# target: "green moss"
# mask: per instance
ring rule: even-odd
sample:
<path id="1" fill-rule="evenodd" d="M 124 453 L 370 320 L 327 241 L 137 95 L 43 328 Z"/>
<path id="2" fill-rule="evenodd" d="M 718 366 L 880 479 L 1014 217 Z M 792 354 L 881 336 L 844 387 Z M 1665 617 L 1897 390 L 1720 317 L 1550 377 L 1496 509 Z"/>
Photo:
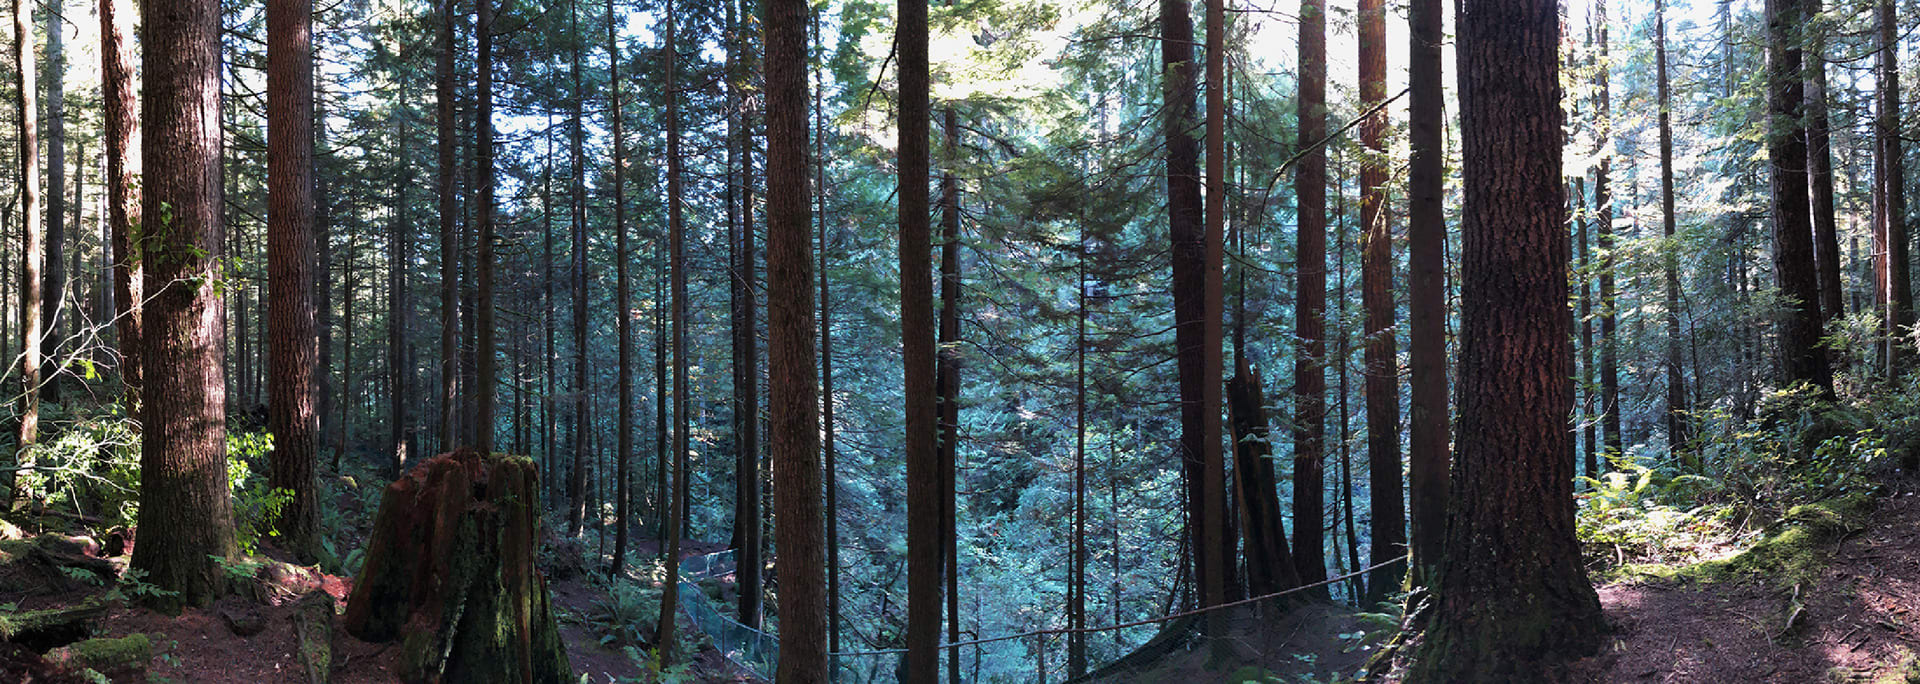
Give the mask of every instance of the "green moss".
<path id="1" fill-rule="evenodd" d="M 142 633 L 136 633 L 124 637 L 90 639 L 78 642 L 60 650 L 65 651 L 67 662 L 104 672 L 143 668 L 152 656 L 152 643 L 148 636 Z"/>
<path id="2" fill-rule="evenodd" d="M 1650 564 L 1631 564 L 1615 569 L 1611 578 L 1663 581 L 1683 580 L 1709 582 L 1758 577 L 1765 577 L 1788 585 L 1813 579 L 1826 564 L 1827 556 L 1822 547 L 1834 543 L 1846 534 L 1863 526 L 1875 503 L 1875 498 L 1869 493 L 1856 493 L 1828 500 L 1796 506 L 1777 524 L 1779 529 L 1733 557 L 1681 566 Z"/>
<path id="3" fill-rule="evenodd" d="M 1911 650 L 1900 649 L 1900 653 L 1893 661 L 1894 667 L 1877 675 L 1871 680 L 1871 684 L 1920 684 L 1920 661 Z"/>

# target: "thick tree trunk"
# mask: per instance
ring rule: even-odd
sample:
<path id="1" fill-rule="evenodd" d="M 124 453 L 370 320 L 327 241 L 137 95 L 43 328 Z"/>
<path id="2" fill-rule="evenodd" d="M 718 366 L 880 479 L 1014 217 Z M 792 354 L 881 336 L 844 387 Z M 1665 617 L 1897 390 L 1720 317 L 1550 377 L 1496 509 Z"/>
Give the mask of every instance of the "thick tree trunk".
<path id="1" fill-rule="evenodd" d="M 1453 473 L 1446 555 L 1441 558 L 1432 616 L 1407 673 L 1408 682 L 1497 682 L 1541 679 L 1560 659 L 1584 656 L 1599 647 L 1604 627 L 1597 597 L 1586 577 L 1574 528 L 1571 463 L 1567 458 L 1569 400 L 1561 385 L 1571 373 L 1566 309 L 1568 240 L 1562 221 L 1564 189 L 1561 183 L 1562 118 L 1558 66 L 1558 14 L 1554 3 L 1543 0 L 1468 0 L 1462 5 L 1458 52 L 1462 129 L 1464 191 L 1458 433 L 1461 437 Z"/>
<path id="2" fill-rule="evenodd" d="M 297 0 L 268 4 L 269 188 L 269 364 L 272 368 L 268 391 L 268 427 L 274 437 L 269 486 L 294 493 L 273 523 L 287 547 L 302 563 L 316 560 L 318 507 L 314 474 L 318 421 L 315 411 L 314 374 L 318 356 L 314 332 L 312 253 L 314 248 L 312 178 L 313 142 L 313 67 L 310 0 Z"/>
<path id="3" fill-rule="evenodd" d="M 1446 306 L 1444 176 L 1445 155 L 1442 68 L 1443 21 L 1441 0 L 1411 0 L 1409 25 L 1410 145 L 1408 240 L 1409 249 L 1410 383 L 1409 503 L 1411 510 L 1411 576 L 1416 584 L 1427 585 L 1444 551 L 1447 488 L 1450 463 L 1448 385 L 1446 362 Z"/>
<path id="4" fill-rule="evenodd" d="M 15 442 L 14 467 L 24 469 L 34 465 L 29 451 L 38 438 L 41 367 L 41 341 L 43 334 L 41 315 L 42 266 L 45 257 L 40 219 L 40 193 L 37 112 L 31 8 L 27 0 L 15 0 L 13 10 L 17 132 L 18 136 L 20 173 L 17 181 L 22 189 L 22 265 L 19 309 L 22 391 L 20 395 L 20 418 Z M 24 491 L 18 488 L 18 470 L 8 476 L 7 504 L 16 509 L 26 504 Z"/>
<path id="5" fill-rule="evenodd" d="M 1406 555 L 1405 509 L 1402 497 L 1398 368 L 1393 280 L 1392 229 L 1388 209 L 1385 135 L 1389 124 L 1385 112 L 1377 112 L 1361 123 L 1361 142 L 1370 152 L 1362 161 L 1360 177 L 1361 198 L 1363 307 L 1365 311 L 1365 393 L 1371 513 L 1370 562 L 1377 565 Z M 1380 0 L 1361 0 L 1359 55 L 1361 108 L 1370 108 L 1385 100 L 1385 4 Z M 1398 588 L 1407 568 L 1386 565 L 1370 573 L 1368 604 L 1381 601 Z"/>
<path id="6" fill-rule="evenodd" d="M 1296 168 L 1295 185 L 1299 218 L 1296 240 L 1296 352 L 1294 360 L 1293 480 L 1294 562 L 1298 578 L 1324 579 L 1326 566 L 1324 533 L 1325 499 L 1326 348 L 1325 337 L 1326 289 L 1326 155 L 1323 140 L 1326 136 L 1326 4 L 1324 0 L 1303 0 L 1300 11 L 1299 61 L 1301 70 L 1297 108 L 1299 124 L 1298 146 L 1304 151 Z M 1248 540 L 1254 539 L 1254 530 L 1249 526 Z M 1255 570 L 1249 566 L 1250 584 Z M 1262 593 L 1256 586 L 1251 592 Z"/>
<path id="7" fill-rule="evenodd" d="M 766 35 L 768 267 L 769 401 L 776 545 L 782 556 L 776 570 L 781 599 L 781 654 L 778 677 L 782 682 L 824 682 L 830 679 L 827 636 L 830 617 L 826 592 L 827 559 L 822 517 L 818 409 L 814 369 L 811 246 L 808 175 L 807 3 L 802 0 L 769 0 L 762 5 Z"/>
<path id="8" fill-rule="evenodd" d="M 1203 578 L 1201 594 L 1206 605 L 1217 605 L 1237 596 L 1239 585 L 1233 578 L 1235 544 L 1226 506 L 1225 458 L 1223 452 L 1223 336 L 1224 284 L 1223 280 L 1225 208 L 1225 109 L 1224 66 L 1226 61 L 1224 0 L 1206 0 L 1205 68 L 1207 115 L 1206 132 L 1205 225 L 1196 262 L 1189 261 L 1189 266 L 1199 266 L 1200 316 L 1201 423 L 1200 483 L 1205 492 L 1201 514 L 1203 552 L 1213 576 Z M 1226 634 L 1226 613 L 1216 610 L 1207 616 L 1207 633 L 1217 637 Z M 1227 654 L 1225 641 L 1214 641 L 1212 659 L 1217 663 Z M 1182 245 L 1175 240 L 1175 269 L 1180 268 Z"/>
<path id="9" fill-rule="evenodd" d="M 115 313 L 124 393 L 130 407 L 136 405 L 141 384 L 141 338 L 142 266 L 135 254 L 133 227 L 140 222 L 140 187 L 139 122 L 134 112 L 137 106 L 132 82 L 133 66 L 129 37 L 134 31 L 133 11 L 129 0 L 100 0 L 102 80 L 107 168 L 108 219 L 111 232 Z"/>
<path id="10" fill-rule="evenodd" d="M 145 310 L 145 393 L 152 401 L 143 402 L 142 473 L 139 522 L 140 538 L 132 562 L 157 587 L 178 592 L 178 603 L 204 606 L 220 593 L 225 579 L 214 561 L 236 553 L 226 469 L 225 386 L 220 360 L 225 348 L 222 307 L 217 293 L 224 245 L 220 161 L 220 8 L 217 0 L 180 0 L 143 5 L 143 118 L 146 124 L 142 155 L 146 163 L 143 215 L 171 217 L 165 232 L 149 231 L 145 288 L 152 296 Z"/>
<path id="11" fill-rule="evenodd" d="M 1817 275 L 1814 258 L 1807 175 L 1807 133 L 1803 124 L 1804 84 L 1798 32 L 1807 17 L 1801 0 L 1768 0 L 1767 9 L 1769 32 L 1768 68 L 1769 162 L 1771 180 L 1775 278 L 1786 303 L 1779 322 L 1781 365 L 1786 383 L 1808 382 L 1830 394 L 1832 390 L 1832 377 L 1824 347 L 1819 344 L 1823 331 Z"/>
<path id="12" fill-rule="evenodd" d="M 366 560 L 349 597 L 343 623 L 350 635 L 376 643 L 400 639 L 399 679 L 408 682 L 512 682 L 518 684 L 556 684 L 575 681 L 550 603 L 546 578 L 535 567 L 541 511 L 536 466 L 527 457 L 488 456 L 467 450 L 433 458 L 386 488 L 367 547 Z"/>
<path id="13" fill-rule="evenodd" d="M 943 570 L 942 535 L 944 506 L 939 502 L 938 419 L 929 210 L 930 80 L 928 54 L 928 5 L 926 0 L 898 0 L 899 109 L 898 116 L 898 248 L 905 407 L 904 444 L 908 498 L 908 612 L 905 669 L 902 680 L 908 684 L 931 684 L 938 680 L 938 650 Z"/>

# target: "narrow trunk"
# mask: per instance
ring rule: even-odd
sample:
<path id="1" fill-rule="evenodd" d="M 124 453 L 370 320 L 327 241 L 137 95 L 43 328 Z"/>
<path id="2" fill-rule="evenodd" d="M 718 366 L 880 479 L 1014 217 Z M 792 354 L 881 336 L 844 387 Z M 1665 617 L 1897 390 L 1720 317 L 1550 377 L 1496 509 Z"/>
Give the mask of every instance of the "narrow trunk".
<path id="1" fill-rule="evenodd" d="M 1441 0 L 1411 0 L 1409 25 L 1410 143 L 1412 154 L 1409 172 L 1408 261 L 1410 380 L 1409 500 L 1411 511 L 1411 574 L 1416 584 L 1428 585 L 1444 551 L 1448 474 L 1450 462 L 1446 328 L 1444 161 L 1445 154 L 1442 70 L 1443 21 Z"/>
<path id="2" fill-rule="evenodd" d="M 56 2 L 46 6 L 46 39 L 45 51 L 47 80 L 46 123 L 47 151 L 46 186 L 47 192 L 43 300 L 41 311 L 43 335 L 40 344 L 43 363 L 47 365 L 44 385 L 40 388 L 44 401 L 58 403 L 60 399 L 62 361 L 61 356 L 62 328 L 68 316 L 63 316 L 68 276 L 65 261 L 65 224 L 67 207 L 65 179 L 64 40 L 64 29 L 61 3 Z"/>
<path id="3" fill-rule="evenodd" d="M 456 291 L 458 248 L 456 224 L 457 209 L 454 184 L 457 173 L 455 163 L 453 61 L 454 39 L 454 0 L 439 0 L 438 52 L 436 59 L 437 182 L 440 246 L 441 306 L 440 365 L 440 416 L 439 451 L 449 451 L 456 444 L 457 414 L 457 339 L 458 329 Z"/>
<path id="4" fill-rule="evenodd" d="M 18 487 L 18 470 L 33 467 L 31 449 L 38 438 L 42 342 L 41 297 L 44 253 L 40 206 L 37 111 L 31 7 L 27 0 L 14 0 L 13 13 L 17 129 L 20 171 L 17 181 L 22 189 L 22 264 L 19 310 L 22 391 L 19 397 L 21 413 L 14 456 L 15 471 L 8 475 L 8 506 L 17 509 L 27 504 L 24 491 Z"/>
<path id="5" fill-rule="evenodd" d="M 608 97 L 610 107 L 612 142 L 612 183 L 613 227 L 616 237 L 616 252 L 618 363 L 616 427 L 617 431 L 615 503 L 616 539 L 609 575 L 618 578 L 623 571 L 629 535 L 630 457 L 633 448 L 632 325 L 632 308 L 629 272 L 629 250 L 624 201 L 624 132 L 619 67 L 622 56 L 617 31 L 613 0 L 607 0 L 605 7 L 610 91 Z"/>
<path id="6" fill-rule="evenodd" d="M 939 432 L 938 456 L 941 485 L 938 494 L 942 512 L 947 638 L 948 643 L 960 642 L 957 552 L 957 453 L 959 418 L 960 359 L 959 300 L 963 285 L 959 262 L 960 238 L 960 190 L 953 168 L 958 162 L 958 118 L 950 105 L 943 112 L 943 167 L 940 181 L 942 198 L 939 326 L 936 376 Z M 959 681 L 959 651 L 951 648 L 947 655 L 948 681 Z M 1084 281 L 1084 252 L 1081 275 Z M 1084 305 L 1081 326 L 1084 331 Z"/>
<path id="7" fill-rule="evenodd" d="M 135 111 L 137 104 L 132 83 L 133 59 L 129 38 L 134 31 L 132 0 L 99 0 L 102 42 L 101 53 L 107 175 L 108 219 L 111 231 L 115 312 L 124 394 L 131 413 L 135 409 L 141 385 L 141 340 L 142 266 L 135 254 L 135 229 L 140 219 L 140 189 L 139 122 Z"/>
<path id="8" fill-rule="evenodd" d="M 1598 0 L 1595 5 L 1600 70 L 1597 94 L 1599 161 L 1594 184 L 1595 202 L 1599 209 L 1597 238 L 1599 254 L 1600 340 L 1602 401 L 1602 427 L 1605 455 L 1609 458 L 1622 452 L 1623 446 L 1619 381 L 1616 303 L 1614 268 L 1613 210 L 1610 182 L 1613 143 L 1611 134 L 1609 34 L 1605 0 Z"/>
<path id="9" fill-rule="evenodd" d="M 1913 307 L 1909 276 L 1903 153 L 1900 124 L 1901 108 L 1898 56 L 1898 25 L 1892 0 L 1880 0 L 1877 9 L 1880 39 L 1876 130 L 1876 150 L 1880 159 L 1882 206 L 1876 217 L 1878 221 L 1876 236 L 1883 240 L 1875 248 L 1886 264 L 1880 286 L 1880 296 L 1884 303 L 1883 326 L 1889 335 L 1887 358 L 1888 376 L 1895 376 L 1904 369 L 1911 354 L 1906 351 L 1911 345 L 1900 343 L 1913 321 Z"/>
<path id="10" fill-rule="evenodd" d="M 1684 372 L 1680 306 L 1679 255 L 1676 241 L 1676 217 L 1673 163 L 1673 151 L 1664 12 L 1665 0 L 1656 0 L 1655 6 L 1658 113 L 1663 222 L 1663 234 L 1668 244 L 1663 253 L 1665 285 L 1666 361 L 1665 368 L 1667 409 L 1665 419 L 1670 454 L 1680 458 L 1692 469 L 1699 465 L 1688 448 L 1690 411 Z M 1831 231 L 1831 215 L 1827 227 Z"/>
<path id="11" fill-rule="evenodd" d="M 583 138 L 583 109 L 584 93 L 580 77 L 580 41 L 576 40 L 572 54 L 571 173 L 569 198 L 571 216 L 573 299 L 572 307 L 575 353 L 572 395 L 574 406 L 574 430 L 571 438 L 572 456 L 568 474 L 568 535 L 578 537 L 582 532 L 587 510 L 587 423 L 585 419 L 588 396 L 588 329 L 587 254 Z M 578 0 L 569 4 L 573 33 L 577 39 L 583 37 L 579 27 Z"/>
<path id="12" fill-rule="evenodd" d="M 672 478 L 675 490 L 666 506 L 664 544 L 667 573 L 663 586 L 675 589 L 664 591 L 656 640 L 662 665 L 672 662 L 679 576 L 678 565 L 685 511 L 681 504 L 687 485 L 686 455 L 689 447 L 689 433 L 687 346 L 686 237 L 681 208 L 682 190 L 680 159 L 681 150 L 678 114 L 676 20 L 673 0 L 666 0 L 664 39 L 666 114 L 668 209 L 672 322 L 673 378 L 672 382 L 673 414 Z"/>
<path id="13" fill-rule="evenodd" d="M 1835 213 L 1835 196 L 1826 67 L 1826 35 L 1824 30 L 1810 27 L 1806 36 L 1809 62 L 1806 78 L 1808 124 L 1810 197 L 1823 324 L 1828 323 L 1844 315 L 1841 263 Z M 1810 13 L 1818 14 L 1821 10 L 1821 0 L 1808 0 Z M 1659 49 L 1664 53 L 1664 38 Z"/>
<path id="14" fill-rule="evenodd" d="M 484 455 L 494 451 L 496 379 L 494 283 L 495 237 L 494 215 L 495 195 L 492 113 L 493 109 L 492 42 L 493 0 L 477 0 L 476 56 L 477 79 L 476 148 L 479 204 L 476 210 L 478 225 L 476 330 L 475 449 Z"/>
<path id="15" fill-rule="evenodd" d="M 1388 209 L 1385 135 L 1389 121 L 1383 111 L 1364 119 L 1360 127 L 1362 145 L 1371 152 L 1361 160 L 1361 194 L 1363 307 L 1365 311 L 1365 368 L 1363 392 L 1365 396 L 1371 513 L 1370 562 L 1376 565 L 1405 556 L 1406 526 L 1402 494 L 1398 370 L 1393 279 L 1392 228 Z M 1360 93 L 1363 110 L 1385 100 L 1385 4 L 1380 0 L 1361 0 L 1359 53 Z M 1370 573 L 1368 604 L 1385 600 L 1399 586 L 1407 568 L 1386 565 Z"/>
<path id="16" fill-rule="evenodd" d="M 751 104 L 740 100 L 734 141 L 740 164 L 737 240 L 731 281 L 733 292 L 734 429 L 736 437 L 736 499 L 735 522 L 739 589 L 738 614 L 742 623 L 759 627 L 762 589 L 760 482 L 759 462 L 758 337 L 756 330 L 755 239 L 753 224 L 753 157 Z M 742 21 L 734 26 L 733 74 L 728 78 L 730 97 L 737 97 L 737 88 L 746 85 L 753 68 L 747 22 Z M 728 0 L 728 15 L 734 14 L 733 1 Z"/>

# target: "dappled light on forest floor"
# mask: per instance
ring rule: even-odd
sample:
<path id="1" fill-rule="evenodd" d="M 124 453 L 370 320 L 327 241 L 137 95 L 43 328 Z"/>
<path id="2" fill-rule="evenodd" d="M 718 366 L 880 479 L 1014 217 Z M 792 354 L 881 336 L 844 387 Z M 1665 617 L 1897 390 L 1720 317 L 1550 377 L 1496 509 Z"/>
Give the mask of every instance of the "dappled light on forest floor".
<path id="1" fill-rule="evenodd" d="M 1920 653 L 1920 536 L 1920 501 L 1914 480 L 1896 482 L 1862 528 L 1811 550 L 1827 563 L 1814 578 L 1796 583 L 1772 575 L 1724 579 L 1626 580 L 1597 588 L 1613 633 L 1606 653 L 1575 664 L 1577 682 L 1800 682 L 1903 681 L 1916 671 L 1916 653 Z"/>

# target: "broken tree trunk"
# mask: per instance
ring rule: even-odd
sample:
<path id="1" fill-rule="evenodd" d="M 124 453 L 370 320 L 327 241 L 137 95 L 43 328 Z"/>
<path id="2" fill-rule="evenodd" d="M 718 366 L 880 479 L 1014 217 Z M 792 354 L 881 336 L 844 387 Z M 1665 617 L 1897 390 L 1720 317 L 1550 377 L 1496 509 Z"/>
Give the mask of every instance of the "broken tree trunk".
<path id="1" fill-rule="evenodd" d="M 537 477 L 534 462 L 524 457 L 480 454 L 466 450 L 437 456 L 386 488 L 367 549 L 366 560 L 349 600 L 344 624 L 349 634 L 370 642 L 403 641 L 399 676 L 406 682 L 492 682 L 534 684 L 572 682 L 571 668 L 552 614 L 545 578 L 534 567 L 539 514 Z"/>
<path id="2" fill-rule="evenodd" d="M 1256 596 L 1291 589 L 1301 583 L 1289 550 L 1276 487 L 1267 420 L 1259 378 L 1242 359 L 1236 374 L 1228 384 L 1228 401 L 1233 431 L 1236 481 L 1246 538 L 1249 593 Z"/>

